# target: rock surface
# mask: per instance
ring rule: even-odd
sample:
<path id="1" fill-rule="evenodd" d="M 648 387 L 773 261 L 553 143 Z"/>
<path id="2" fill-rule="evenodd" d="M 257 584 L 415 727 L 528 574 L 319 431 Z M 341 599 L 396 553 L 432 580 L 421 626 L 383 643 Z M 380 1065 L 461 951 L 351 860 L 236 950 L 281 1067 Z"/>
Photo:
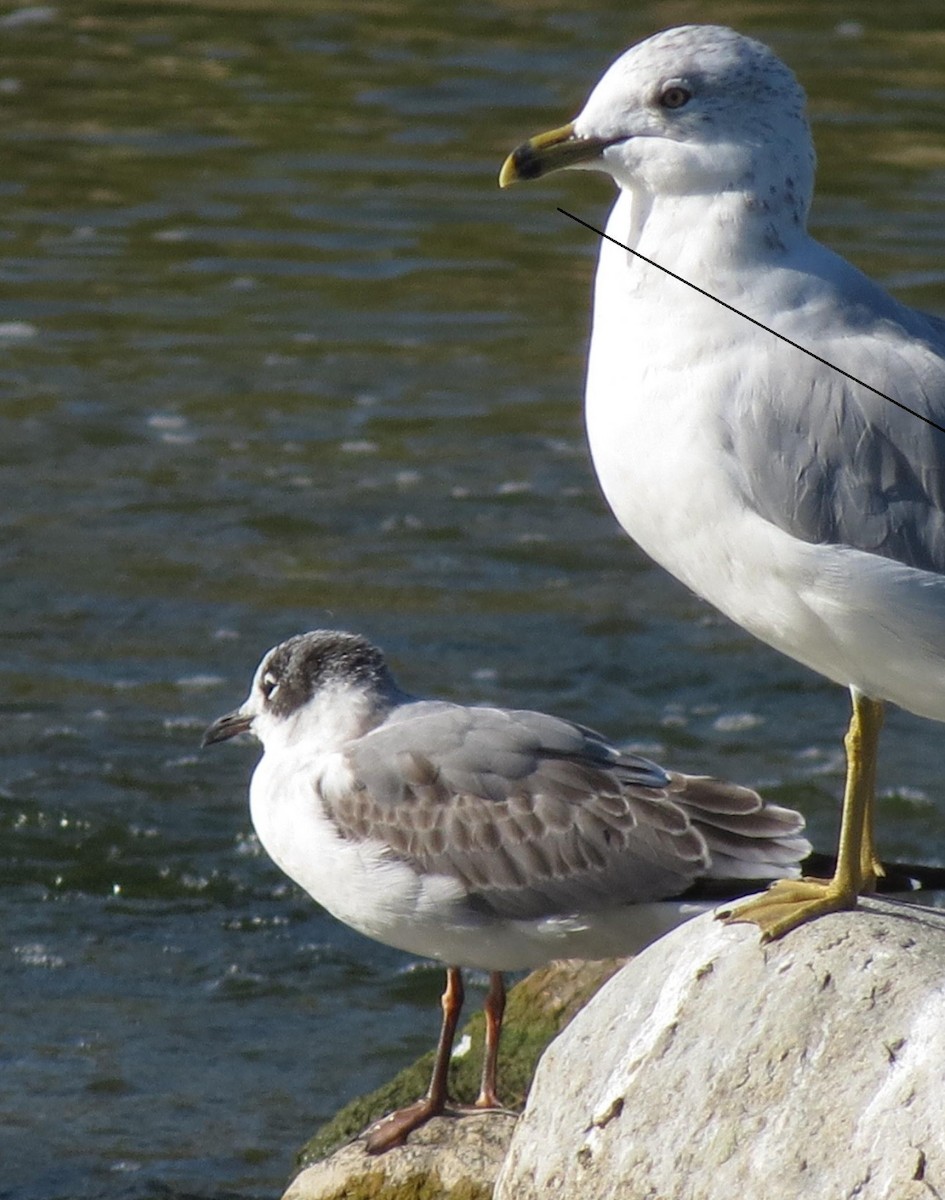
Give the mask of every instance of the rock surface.
<path id="1" fill-rule="evenodd" d="M 912 906 L 868 899 L 857 912 L 833 914 L 794 931 L 781 941 L 763 947 L 753 925 L 724 926 L 707 914 L 654 944 L 611 979 L 544 1054 L 495 1191 L 496 1200 L 681 1200 L 730 1200 L 734 1196 L 772 1200 L 933 1200 L 945 1191 L 945 914 Z"/>
<path id="2" fill-rule="evenodd" d="M 378 1157 L 368 1156 L 360 1139 L 343 1147 L 328 1159 L 304 1169 L 290 1185 L 282 1200 L 491 1200 L 494 1183 L 506 1153 L 516 1121 L 514 1113 L 484 1113 L 455 1119 L 447 1117 L 436 1118 L 413 1134 L 405 1145 Z"/>

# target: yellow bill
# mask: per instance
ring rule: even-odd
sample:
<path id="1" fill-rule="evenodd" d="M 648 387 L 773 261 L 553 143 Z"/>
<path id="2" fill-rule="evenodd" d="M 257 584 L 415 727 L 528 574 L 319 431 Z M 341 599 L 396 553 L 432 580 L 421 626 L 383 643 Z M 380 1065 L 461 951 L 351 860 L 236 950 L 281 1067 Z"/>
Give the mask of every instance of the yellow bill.
<path id="1" fill-rule="evenodd" d="M 535 179 L 554 171 L 589 163 L 598 158 L 603 150 L 613 143 L 611 139 L 577 136 L 572 123 L 536 136 L 521 144 L 506 158 L 499 175 L 499 187 L 505 188 L 516 182 Z"/>

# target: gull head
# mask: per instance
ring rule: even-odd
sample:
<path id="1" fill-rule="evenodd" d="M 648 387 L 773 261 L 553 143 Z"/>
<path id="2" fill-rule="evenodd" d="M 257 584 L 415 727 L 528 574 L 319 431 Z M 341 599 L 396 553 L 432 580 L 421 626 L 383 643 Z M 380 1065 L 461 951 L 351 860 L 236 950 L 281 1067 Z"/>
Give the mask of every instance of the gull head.
<path id="1" fill-rule="evenodd" d="M 258 665 L 248 697 L 238 709 L 217 719 L 206 730 L 201 745 L 205 746 L 224 741 L 242 733 L 252 733 L 267 749 L 304 747 L 314 752 L 328 752 L 372 729 L 403 696 L 390 674 L 382 651 L 361 636 L 339 631 L 317 630 L 295 636 L 269 650 Z"/>
<path id="2" fill-rule="evenodd" d="M 622 189 L 654 197 L 740 193 L 770 211 L 783 210 L 796 224 L 804 226 L 813 188 L 814 154 L 805 111 L 805 96 L 793 73 L 765 45 L 725 27 L 692 25 L 666 30 L 630 48 L 612 64 L 592 92 L 583 110 L 571 123 L 523 143 L 506 159 L 498 180 L 503 187 L 566 167 L 597 170 L 610 174 Z"/>

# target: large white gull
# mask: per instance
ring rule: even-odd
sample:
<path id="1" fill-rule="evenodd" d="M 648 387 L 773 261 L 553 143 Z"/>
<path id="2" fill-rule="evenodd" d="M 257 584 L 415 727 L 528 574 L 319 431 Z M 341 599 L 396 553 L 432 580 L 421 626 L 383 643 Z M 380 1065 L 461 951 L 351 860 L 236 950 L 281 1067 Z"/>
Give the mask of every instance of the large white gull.
<path id="1" fill-rule="evenodd" d="M 945 434 L 933 425 L 945 426 L 945 322 L 905 306 L 806 231 L 816 163 L 801 89 L 792 72 L 764 45 L 721 26 L 689 26 L 666 30 L 631 48 L 608 69 L 574 122 L 524 143 L 505 161 L 501 185 L 567 166 L 607 172 L 620 188 L 600 249 L 587 377 L 586 420 L 592 456 L 604 493 L 623 527 L 657 562 L 751 633 L 850 690 L 853 704 L 837 869 L 832 879 L 785 881 L 728 914 L 733 919 L 754 921 L 769 940 L 822 913 L 855 906 L 858 895 L 872 888 L 880 868 L 874 845 L 875 763 L 885 700 L 933 720 L 945 720 Z M 637 257 L 632 249 L 872 386 L 866 388 Z M 878 390 L 913 410 L 919 417 L 883 399 Z"/>

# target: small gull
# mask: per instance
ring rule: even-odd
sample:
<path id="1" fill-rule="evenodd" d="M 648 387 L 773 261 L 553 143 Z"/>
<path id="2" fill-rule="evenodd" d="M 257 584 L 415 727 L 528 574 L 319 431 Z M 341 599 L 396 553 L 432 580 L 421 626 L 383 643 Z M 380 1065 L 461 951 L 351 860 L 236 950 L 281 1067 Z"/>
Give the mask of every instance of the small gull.
<path id="1" fill-rule="evenodd" d="M 243 706 L 213 723 L 204 735 L 204 746 L 250 731 L 265 747 L 250 786 L 251 817 L 260 840 L 274 861 L 330 913 L 365 936 L 448 966 L 442 1026 L 430 1088 L 421 1100 L 378 1121 L 367 1132 L 367 1150 L 377 1154 L 402 1143 L 410 1132 L 447 1107 L 447 1070 L 463 997 L 461 966 L 485 970 L 491 977 L 485 1003 L 486 1045 L 477 1110 L 497 1108 L 496 1062 L 505 995 L 502 971 L 531 968 L 561 957 L 597 959 L 630 954 L 719 899 L 742 895 L 775 878 L 800 875 L 799 864 L 810 850 L 799 813 L 765 802 L 751 789 L 702 777 L 678 774 L 618 748 L 590 729 L 542 713 L 415 699 L 398 688 L 380 650 L 359 635 L 317 630 L 291 638 L 265 654 Z"/>
<path id="2" fill-rule="evenodd" d="M 945 434 L 934 427 L 945 425 L 945 321 L 910 309 L 809 235 L 806 226 L 814 179 L 814 155 L 802 90 L 791 72 L 767 47 L 724 27 L 687 26 L 662 32 L 631 48 L 608 69 L 573 123 L 534 138 L 513 152 L 500 173 L 501 186 L 563 167 L 587 168 L 609 174 L 620 189 L 599 252 L 586 393 L 587 436 L 602 489 L 623 527 L 657 562 L 755 636 L 851 690 L 853 713 L 846 739 L 847 772 L 836 870 L 831 879 L 782 882 L 723 916 L 755 922 L 769 940 L 822 913 L 853 907 L 881 871 L 874 844 L 875 765 L 885 700 L 933 720 L 945 720 Z M 871 386 L 862 386 L 629 252 L 638 252 Z M 920 415 L 896 407 L 872 387 Z"/>

